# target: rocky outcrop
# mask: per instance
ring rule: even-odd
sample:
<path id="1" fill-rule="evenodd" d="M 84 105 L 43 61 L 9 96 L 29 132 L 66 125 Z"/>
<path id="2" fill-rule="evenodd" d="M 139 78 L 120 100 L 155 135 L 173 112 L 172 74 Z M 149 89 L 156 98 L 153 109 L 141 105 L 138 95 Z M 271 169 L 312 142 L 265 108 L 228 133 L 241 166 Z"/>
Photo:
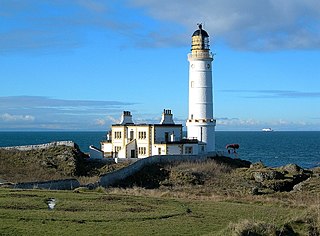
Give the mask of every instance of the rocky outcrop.
<path id="1" fill-rule="evenodd" d="M 271 180 L 282 179 L 284 178 L 284 174 L 278 171 L 272 170 L 260 170 L 262 171 L 253 172 L 253 178 L 254 178 L 256 182 L 260 182 L 261 183 L 267 180 Z"/>
<path id="2" fill-rule="evenodd" d="M 68 141 L 69 142 L 56 142 L 35 148 L 29 149 L 32 147 L 23 147 L 21 151 L 19 148 L 0 148 L 0 171 L 1 175 L 0 177 L 10 182 L 25 182 L 48 181 L 60 179 L 72 178 L 78 175 L 82 168 L 82 162 L 86 159 L 86 155 L 82 153 L 76 144 Z"/>
<path id="3" fill-rule="evenodd" d="M 251 178 L 257 183 L 258 189 L 256 187 L 252 194 L 257 194 L 257 191 L 265 189 L 269 189 L 269 190 L 282 192 L 287 191 L 292 191 L 294 188 L 294 186 L 306 180 L 311 176 L 312 172 L 303 169 L 295 164 L 289 164 L 285 166 L 277 168 L 271 168 L 263 167 L 259 164 L 260 165 L 251 165 L 251 169 L 247 170 L 251 172 Z"/>

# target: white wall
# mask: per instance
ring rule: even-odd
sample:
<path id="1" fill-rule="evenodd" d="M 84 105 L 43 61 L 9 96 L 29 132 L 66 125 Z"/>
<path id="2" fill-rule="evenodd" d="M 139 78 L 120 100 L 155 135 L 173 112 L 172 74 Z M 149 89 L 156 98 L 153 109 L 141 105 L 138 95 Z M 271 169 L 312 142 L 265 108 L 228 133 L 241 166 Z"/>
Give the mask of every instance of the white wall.
<path id="1" fill-rule="evenodd" d="M 111 153 L 112 151 L 112 143 L 110 142 L 103 142 L 103 141 L 100 143 L 101 147 L 100 147 L 103 152 L 107 153 Z"/>
<path id="2" fill-rule="evenodd" d="M 190 59 L 189 76 L 189 119 L 191 119 L 191 115 L 194 119 L 201 119 L 205 118 L 209 119 L 213 118 L 213 101 L 212 82 L 211 57 L 206 59 L 202 59 L 194 60 Z"/>

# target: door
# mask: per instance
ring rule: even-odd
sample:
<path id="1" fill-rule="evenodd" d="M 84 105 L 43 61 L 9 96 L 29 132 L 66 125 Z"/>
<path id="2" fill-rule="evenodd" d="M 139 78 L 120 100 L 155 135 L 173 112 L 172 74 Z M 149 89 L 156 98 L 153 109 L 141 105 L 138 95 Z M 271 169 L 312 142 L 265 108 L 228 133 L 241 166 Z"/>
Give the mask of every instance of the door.
<path id="1" fill-rule="evenodd" d="M 135 158 L 136 157 L 135 154 L 135 150 L 131 150 L 131 158 Z"/>

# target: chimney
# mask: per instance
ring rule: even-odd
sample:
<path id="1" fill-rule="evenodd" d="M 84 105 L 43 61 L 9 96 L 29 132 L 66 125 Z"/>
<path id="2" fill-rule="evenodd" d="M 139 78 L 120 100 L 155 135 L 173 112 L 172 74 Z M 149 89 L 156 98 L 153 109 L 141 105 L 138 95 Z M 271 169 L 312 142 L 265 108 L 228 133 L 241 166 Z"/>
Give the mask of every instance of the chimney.
<path id="1" fill-rule="evenodd" d="M 122 113 L 120 124 L 122 125 L 129 124 L 134 124 L 132 120 L 132 116 L 130 111 L 123 111 L 123 115 Z"/>
<path id="2" fill-rule="evenodd" d="M 167 110 L 165 108 L 162 114 L 162 118 L 160 124 L 174 124 L 172 112 L 171 114 L 171 110 Z"/>
<path id="3" fill-rule="evenodd" d="M 107 141 L 111 141 L 112 139 L 112 132 L 110 131 L 108 131 L 106 135 L 106 139 Z"/>
<path id="4" fill-rule="evenodd" d="M 170 139 L 171 142 L 175 142 L 176 140 L 175 141 L 175 136 L 174 131 L 170 136 L 171 141 Z"/>

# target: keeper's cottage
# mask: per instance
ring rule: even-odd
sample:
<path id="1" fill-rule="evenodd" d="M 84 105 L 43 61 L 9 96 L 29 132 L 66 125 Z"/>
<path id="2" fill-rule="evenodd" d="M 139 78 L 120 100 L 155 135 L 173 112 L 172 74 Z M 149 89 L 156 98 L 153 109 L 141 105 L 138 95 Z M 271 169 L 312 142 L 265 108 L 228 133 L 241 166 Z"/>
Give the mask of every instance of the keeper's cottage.
<path id="1" fill-rule="evenodd" d="M 107 136 L 107 140 L 101 142 L 101 149 L 105 157 L 122 158 L 142 158 L 154 155 L 172 155 L 176 154 L 183 155 L 195 155 L 207 153 L 215 151 L 215 129 L 216 121 L 213 115 L 213 98 L 212 65 L 213 57 L 209 47 L 209 36 L 199 23 L 199 28 L 193 33 L 192 38 L 191 53 L 188 54 L 189 68 L 189 114 L 186 122 L 187 130 L 187 137 L 183 137 L 182 130 L 182 124 L 175 124 L 171 110 L 164 110 L 159 124 L 136 124 L 133 122 L 132 115 L 129 111 L 124 111 L 119 124 L 113 124 Z"/>

